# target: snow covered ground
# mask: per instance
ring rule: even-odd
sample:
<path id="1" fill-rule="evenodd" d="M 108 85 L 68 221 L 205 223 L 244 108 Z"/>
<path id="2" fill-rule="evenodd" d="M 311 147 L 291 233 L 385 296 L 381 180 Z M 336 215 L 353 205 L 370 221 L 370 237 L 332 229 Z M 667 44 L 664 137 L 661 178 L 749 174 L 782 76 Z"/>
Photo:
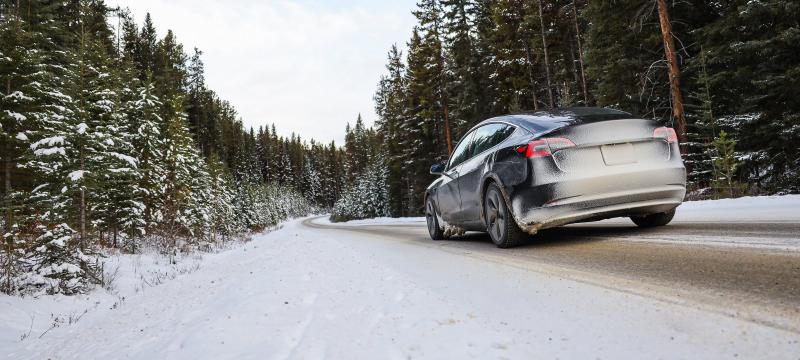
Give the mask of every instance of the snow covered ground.
<path id="1" fill-rule="evenodd" d="M 158 255 L 119 256 L 109 260 L 109 269 L 119 268 L 115 290 L 99 290 L 85 296 L 28 298 L 0 296 L 0 358 L 15 359 L 288 359 L 526 358 L 796 358 L 800 351 L 800 334 L 677 303 L 673 303 L 574 280 L 551 271 L 533 271 L 511 264 L 463 256 L 432 244 L 428 247 L 356 232 L 311 228 L 297 220 L 286 223 L 282 229 L 254 237 L 252 242 L 221 253 L 189 257 L 174 266 Z M 733 222 L 746 216 L 762 220 L 797 221 L 800 196 L 770 198 L 751 198 L 684 204 L 679 212 L 679 219 L 702 221 L 718 218 Z M 348 224 L 387 224 L 420 223 L 420 219 L 382 219 Z"/>
<path id="2" fill-rule="evenodd" d="M 317 223 L 324 224 L 334 224 L 338 226 L 354 226 L 377 225 L 403 225 L 408 224 L 415 225 L 426 222 L 426 217 L 409 217 L 399 218 L 381 217 L 379 218 L 346 221 L 348 222 L 333 223 L 327 218 L 318 220 Z"/>
<path id="3" fill-rule="evenodd" d="M 679 207 L 674 220 L 687 222 L 696 221 L 719 221 L 723 222 L 752 221 L 778 222 L 783 221 L 800 221 L 800 195 L 788 195 L 784 196 L 744 197 L 743 198 L 685 202 Z"/>

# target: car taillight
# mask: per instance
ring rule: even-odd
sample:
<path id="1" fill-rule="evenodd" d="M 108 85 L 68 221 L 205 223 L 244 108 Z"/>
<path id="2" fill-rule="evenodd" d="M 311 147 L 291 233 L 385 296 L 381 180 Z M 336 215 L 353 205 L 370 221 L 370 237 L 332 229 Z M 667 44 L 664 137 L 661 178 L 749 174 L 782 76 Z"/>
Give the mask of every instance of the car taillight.
<path id="1" fill-rule="evenodd" d="M 678 140 L 676 132 L 673 128 L 664 127 L 654 129 L 653 138 L 661 138 L 665 140 L 670 143 L 676 143 Z"/>
<path id="2" fill-rule="evenodd" d="M 531 141 L 530 144 L 518 146 L 516 149 L 518 153 L 523 154 L 527 157 L 532 158 L 539 157 L 550 156 L 555 152 L 566 148 L 575 147 L 575 144 L 570 140 L 566 138 L 544 138 Z"/>

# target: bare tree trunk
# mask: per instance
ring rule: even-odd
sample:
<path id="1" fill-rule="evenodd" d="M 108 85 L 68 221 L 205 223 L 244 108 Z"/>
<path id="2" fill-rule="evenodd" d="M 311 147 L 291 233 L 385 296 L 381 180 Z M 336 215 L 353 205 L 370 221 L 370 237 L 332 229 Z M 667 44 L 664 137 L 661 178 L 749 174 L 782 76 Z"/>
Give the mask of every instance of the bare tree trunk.
<path id="1" fill-rule="evenodd" d="M 568 54 L 569 56 L 569 62 L 570 66 L 569 69 L 565 69 L 565 71 L 570 71 L 577 88 L 580 88 L 581 80 L 580 72 L 577 64 L 577 60 L 575 54 L 576 50 L 575 45 L 572 41 L 567 41 L 569 48 Z M 573 104 L 572 100 L 568 101 L 562 101 L 562 104 Z M 586 106 L 585 102 L 581 103 Z M 571 94 L 569 94 L 570 98 L 571 100 Z M 565 81 L 566 84 L 566 78 Z"/>
<path id="2" fill-rule="evenodd" d="M 82 171 L 81 181 L 80 200 L 80 249 L 85 251 L 86 241 L 86 198 L 85 194 L 84 179 L 83 179 L 85 167 L 84 140 L 82 135 L 79 144 L 80 170 Z M 82 110 L 85 110 L 86 106 L 83 91 L 85 87 L 85 61 L 84 57 L 85 53 L 85 32 L 84 25 L 81 21 L 80 60 L 80 87 L 81 91 L 80 98 L 80 105 Z M 83 111 L 81 113 L 81 119 L 84 120 L 83 116 Z"/>
<path id="3" fill-rule="evenodd" d="M 12 232 L 13 212 L 10 198 L 11 190 L 11 161 L 8 157 L 11 155 L 10 144 L 6 141 L 5 152 L 6 156 L 3 160 L 4 166 L 4 194 L 5 215 L 4 228 L 0 234 L 0 238 L 4 240 L 2 245 L 5 247 L 6 256 L 5 273 L 6 280 L 4 288 L 5 292 L 11 292 L 12 288 L 12 283 L 11 281 L 13 269 L 14 245 L 14 241 L 13 237 L 5 238 L 4 234 Z"/>
<path id="4" fill-rule="evenodd" d="M 5 272 L 6 281 L 4 290 L 10 293 L 12 289 L 12 281 L 11 281 L 13 269 L 14 243 L 13 237 L 6 239 L 3 235 L 12 231 L 13 213 L 10 195 L 12 190 L 11 175 L 11 145 L 9 141 L 5 141 L 5 146 L 3 159 L 4 189 L 3 195 L 4 199 L 5 215 L 4 228 L 0 234 L 0 238 L 4 240 L 2 245 L 5 247 L 7 262 Z M 6 82 L 6 94 L 10 94 L 12 85 L 10 77 Z"/>
<path id="5" fill-rule="evenodd" d="M 528 75 L 532 91 L 532 99 L 534 106 L 534 110 L 537 111 L 539 110 L 539 106 L 538 99 L 536 93 L 536 83 L 533 70 L 532 53 L 530 45 L 528 41 L 526 41 L 526 46 L 525 46 Z"/>
<path id="6" fill-rule="evenodd" d="M 548 46 L 545 31 L 545 25 L 543 16 L 543 1 L 539 0 L 538 3 L 540 18 L 540 31 L 541 33 L 544 57 L 548 99 L 550 109 L 554 108 L 554 104 L 553 93 L 551 83 L 550 67 Z"/>
<path id="7" fill-rule="evenodd" d="M 13 219 L 13 214 L 10 196 L 12 191 L 11 175 L 12 160 L 10 159 L 11 153 L 11 148 L 10 143 L 7 142 L 5 148 L 5 155 L 3 160 L 4 182 L 4 193 L 3 191 L 5 210 L 5 227 L 4 232 L 8 232 L 11 230 L 11 226 Z"/>
<path id="8" fill-rule="evenodd" d="M 13 213 L 11 207 L 10 195 L 12 190 L 11 175 L 11 146 L 9 141 L 5 141 L 5 146 L 3 160 L 4 183 L 5 213 L 5 226 L 4 233 L 10 231 Z M 7 91 L 6 94 L 10 94 L 12 85 L 10 77 L 6 82 L 6 87 Z"/>
<path id="9" fill-rule="evenodd" d="M 86 202 L 85 189 L 83 185 L 83 179 L 81 179 L 80 202 L 80 246 L 83 251 L 85 249 L 86 241 Z M 83 171 L 85 164 L 84 159 L 83 148 L 83 144 L 81 144 L 80 158 L 81 164 L 81 170 Z"/>
<path id="10" fill-rule="evenodd" d="M 672 36 L 672 31 L 667 6 L 665 0 L 656 0 L 658 7 L 660 23 L 662 32 L 666 59 L 668 63 L 670 87 L 673 101 L 673 116 L 677 122 L 677 133 L 679 141 L 683 144 L 681 148 L 684 153 L 686 152 L 685 144 L 686 138 L 685 120 L 682 95 L 680 87 L 680 72 L 674 42 Z"/>
<path id="11" fill-rule="evenodd" d="M 583 51 L 581 37 L 581 33 L 578 18 L 577 11 L 577 7 L 576 0 L 572 0 L 573 8 L 573 12 L 574 24 L 576 32 L 576 37 L 578 48 L 579 60 L 581 77 L 582 87 L 584 98 L 584 102 L 585 106 L 589 106 L 589 99 L 586 81 L 584 63 Z"/>
<path id="12" fill-rule="evenodd" d="M 450 129 L 449 116 L 449 112 L 446 95 L 443 92 L 443 107 L 445 127 L 445 134 L 447 143 L 448 151 L 448 156 L 452 153 L 453 149 L 452 148 L 452 138 Z"/>

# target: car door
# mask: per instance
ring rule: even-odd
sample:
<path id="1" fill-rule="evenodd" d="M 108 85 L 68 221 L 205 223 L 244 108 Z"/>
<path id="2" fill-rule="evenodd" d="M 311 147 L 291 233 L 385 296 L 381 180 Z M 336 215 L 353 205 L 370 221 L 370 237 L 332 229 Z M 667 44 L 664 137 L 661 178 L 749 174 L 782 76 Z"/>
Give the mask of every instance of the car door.
<path id="1" fill-rule="evenodd" d="M 488 170 L 488 162 L 497 146 L 510 136 L 516 129 L 513 125 L 501 123 L 491 123 L 476 129 L 472 144 L 472 154 L 468 160 L 461 164 L 458 184 L 461 201 L 461 208 L 457 215 L 458 220 L 463 223 L 480 221 L 481 200 L 481 185 L 485 174 Z"/>
<path id="2" fill-rule="evenodd" d="M 439 213 L 443 220 L 449 223 L 457 223 L 456 215 L 461 207 L 461 203 L 460 194 L 458 186 L 458 179 L 460 175 L 461 164 L 471 155 L 471 142 L 474 132 L 471 132 L 461 140 L 452 154 L 442 178 L 442 182 L 437 191 L 437 202 Z"/>

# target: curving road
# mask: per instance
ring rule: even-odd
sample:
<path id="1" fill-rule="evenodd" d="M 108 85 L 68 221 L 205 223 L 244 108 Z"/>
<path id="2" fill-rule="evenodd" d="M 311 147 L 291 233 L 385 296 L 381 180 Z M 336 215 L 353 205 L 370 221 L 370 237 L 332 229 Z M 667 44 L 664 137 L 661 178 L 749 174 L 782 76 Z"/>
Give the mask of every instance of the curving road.
<path id="1" fill-rule="evenodd" d="M 584 283 L 615 291 L 643 296 L 660 301 L 723 315 L 778 330 L 800 334 L 800 223 L 791 221 L 764 221 L 708 222 L 676 221 L 665 227 L 654 229 L 639 229 L 625 219 L 574 225 L 543 231 L 521 247 L 507 250 L 497 249 L 485 234 L 471 233 L 451 240 L 435 242 L 429 239 L 424 221 L 358 225 L 349 224 L 335 225 L 315 217 L 302 223 L 307 228 L 366 235 L 375 242 L 368 246 L 416 246 L 420 254 L 436 252 L 455 257 L 468 257 L 479 262 L 498 264 Z M 410 260 L 402 265 L 413 267 L 414 263 Z"/>

